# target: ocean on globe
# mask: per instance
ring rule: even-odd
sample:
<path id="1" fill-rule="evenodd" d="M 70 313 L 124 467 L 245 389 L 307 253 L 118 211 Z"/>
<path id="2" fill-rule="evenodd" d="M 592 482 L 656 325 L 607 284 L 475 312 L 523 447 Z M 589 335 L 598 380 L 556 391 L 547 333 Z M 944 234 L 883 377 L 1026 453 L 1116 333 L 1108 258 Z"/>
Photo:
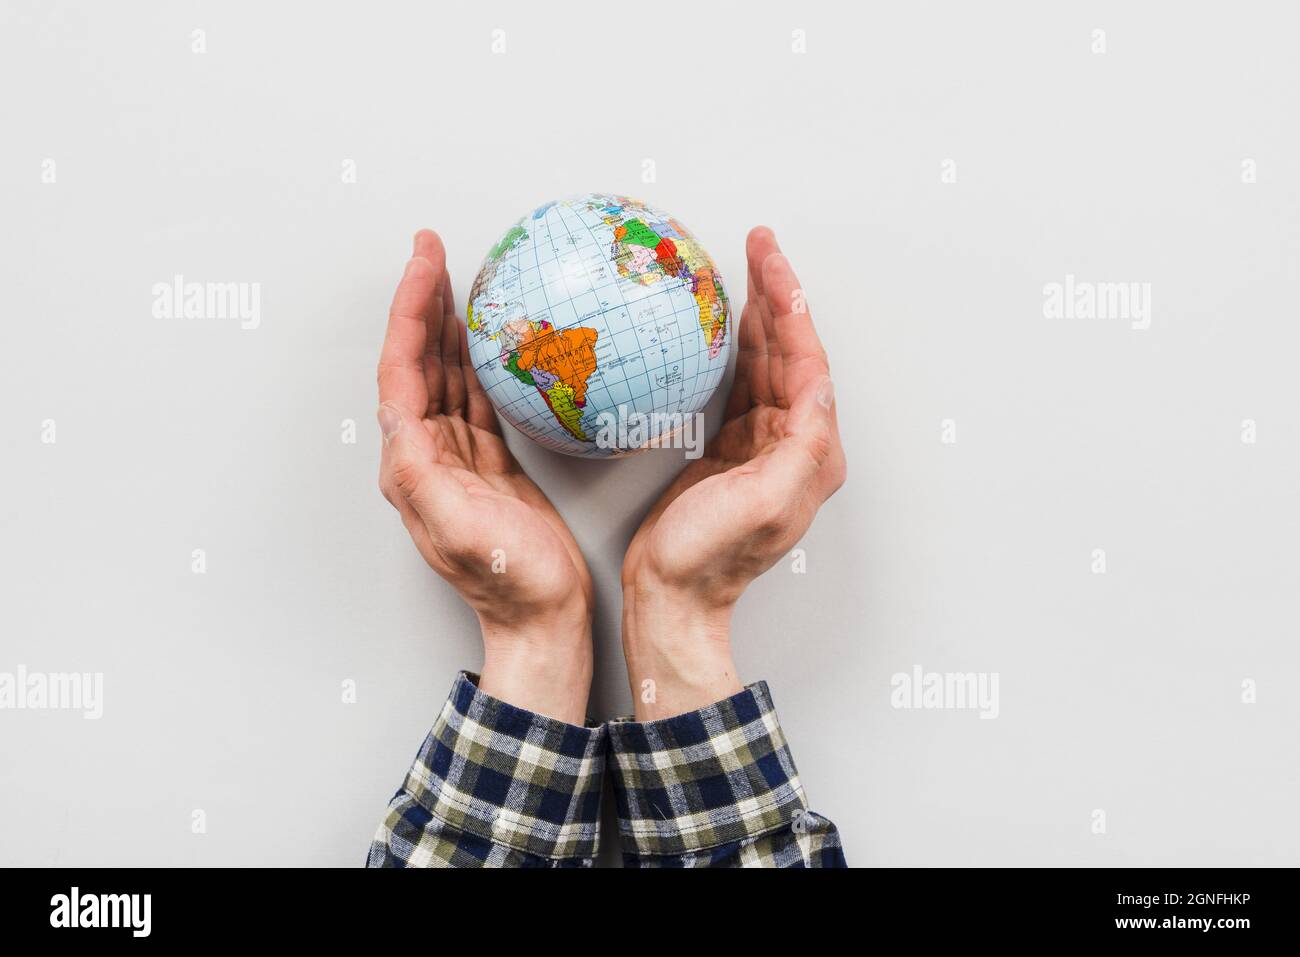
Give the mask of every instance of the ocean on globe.
<path id="1" fill-rule="evenodd" d="M 679 220 L 642 202 L 616 195 L 589 194 L 542 205 L 509 228 L 489 251 L 471 289 L 467 310 L 470 356 L 481 383 L 500 415 L 517 429 L 547 448 L 574 456 L 607 457 L 674 443 L 684 430 L 691 430 L 724 375 L 731 341 L 730 308 L 721 278 L 711 258 Z"/>

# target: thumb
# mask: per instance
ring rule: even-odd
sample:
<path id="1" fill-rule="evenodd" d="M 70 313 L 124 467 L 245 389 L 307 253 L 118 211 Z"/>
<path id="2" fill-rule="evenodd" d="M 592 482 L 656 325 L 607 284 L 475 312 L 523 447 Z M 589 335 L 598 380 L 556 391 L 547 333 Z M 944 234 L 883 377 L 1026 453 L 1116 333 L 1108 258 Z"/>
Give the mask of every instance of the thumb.
<path id="1" fill-rule="evenodd" d="M 786 435 L 795 439 L 807 454 L 818 470 L 827 463 L 837 442 L 837 433 L 834 410 L 834 384 L 829 376 L 822 376 L 805 385 L 801 391 L 794 397 L 786 424 Z"/>
<path id="2" fill-rule="evenodd" d="M 838 479 L 833 485 L 824 479 L 836 460 L 839 445 L 834 410 L 834 386 L 829 376 L 823 376 L 807 383 L 793 400 L 785 425 L 785 437 L 774 449 L 766 471 L 789 489 L 815 487 L 823 500 L 838 487 Z"/>
<path id="3" fill-rule="evenodd" d="M 402 512 L 405 506 L 414 510 L 427 525 L 436 526 L 450 519 L 466 495 L 464 488 L 447 466 L 439 464 L 436 443 L 420 418 L 392 401 L 380 405 L 377 415 L 384 443 L 380 469 L 380 486 L 385 495 Z"/>

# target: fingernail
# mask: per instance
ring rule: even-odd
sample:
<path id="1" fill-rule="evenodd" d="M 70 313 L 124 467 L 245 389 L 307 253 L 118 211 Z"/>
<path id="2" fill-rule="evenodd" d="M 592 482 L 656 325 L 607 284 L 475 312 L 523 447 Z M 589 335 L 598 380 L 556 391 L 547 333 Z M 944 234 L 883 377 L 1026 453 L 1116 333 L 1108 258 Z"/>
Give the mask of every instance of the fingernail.
<path id="1" fill-rule="evenodd" d="M 406 265 L 404 272 L 403 279 L 408 278 L 416 267 L 417 261 L 417 257 L 412 257 Z"/>
<path id="2" fill-rule="evenodd" d="M 382 432 L 385 445 L 387 445 L 392 436 L 400 430 L 402 423 L 401 415 L 393 408 L 387 405 L 381 405 L 378 410 L 377 417 Z"/>
<path id="3" fill-rule="evenodd" d="M 790 269 L 788 258 L 781 252 L 772 252 L 766 259 L 764 265 L 770 262 L 783 271 L 789 271 Z"/>
<path id="4" fill-rule="evenodd" d="M 825 408 L 829 410 L 834 400 L 834 387 L 831 379 L 828 377 L 823 380 L 817 394 L 817 401 Z"/>

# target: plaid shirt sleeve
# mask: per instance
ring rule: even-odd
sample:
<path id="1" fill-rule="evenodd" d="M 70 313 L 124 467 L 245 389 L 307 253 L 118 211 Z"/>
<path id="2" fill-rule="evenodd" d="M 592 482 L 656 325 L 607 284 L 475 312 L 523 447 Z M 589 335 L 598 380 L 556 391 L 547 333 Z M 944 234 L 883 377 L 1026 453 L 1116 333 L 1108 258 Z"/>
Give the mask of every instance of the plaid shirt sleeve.
<path id="1" fill-rule="evenodd" d="M 694 712 L 652 722 L 616 721 L 608 724 L 610 762 L 626 866 L 639 867 L 846 867 L 838 831 L 830 821 L 810 811 L 765 682 L 760 682 L 729 698 Z"/>
<path id="2" fill-rule="evenodd" d="M 475 676 L 462 672 L 373 840 L 366 865 L 373 867 L 590 867 L 597 848 L 602 774 L 605 761 L 606 735 L 604 727 L 577 727 L 515 707 L 479 691 Z"/>

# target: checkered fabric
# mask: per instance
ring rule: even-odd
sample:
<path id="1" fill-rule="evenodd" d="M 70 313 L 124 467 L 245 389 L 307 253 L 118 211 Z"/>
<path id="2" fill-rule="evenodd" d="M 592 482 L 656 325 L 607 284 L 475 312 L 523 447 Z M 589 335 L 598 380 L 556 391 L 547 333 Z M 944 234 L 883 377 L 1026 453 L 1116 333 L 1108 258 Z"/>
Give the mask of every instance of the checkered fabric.
<path id="1" fill-rule="evenodd" d="M 626 865 L 641 867 L 845 867 L 839 833 L 830 821 L 809 811 L 766 684 L 760 681 L 730 698 L 697 711 L 657 721 L 641 723 L 623 719 L 609 723 L 609 754 Z"/>
<path id="2" fill-rule="evenodd" d="M 604 727 L 582 728 L 529 712 L 493 698 L 477 689 L 477 677 L 462 671 L 432 731 L 428 735 L 371 846 L 367 866 L 379 867 L 589 866 L 597 848 L 602 777 L 607 737 Z"/>

